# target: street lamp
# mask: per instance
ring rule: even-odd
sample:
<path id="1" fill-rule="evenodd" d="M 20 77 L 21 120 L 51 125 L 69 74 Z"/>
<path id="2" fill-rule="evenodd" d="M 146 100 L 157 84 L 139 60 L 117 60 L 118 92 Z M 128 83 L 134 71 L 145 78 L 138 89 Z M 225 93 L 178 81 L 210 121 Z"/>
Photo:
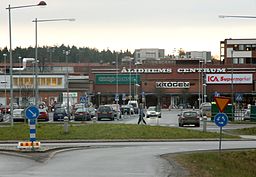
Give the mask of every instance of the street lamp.
<path id="1" fill-rule="evenodd" d="M 47 5 L 44 1 L 40 1 L 38 4 L 30 5 L 19 6 L 15 6 L 11 7 L 9 3 L 8 7 L 6 9 L 8 10 L 9 16 L 9 43 L 10 47 L 9 45 L 10 55 L 9 53 L 10 57 L 10 87 L 10 106 L 11 120 L 11 124 L 13 127 L 13 75 L 12 71 L 13 67 L 12 54 L 12 36 L 11 19 L 11 9 L 15 9 L 22 8 L 38 6 L 43 6 Z"/>
<path id="2" fill-rule="evenodd" d="M 6 117 L 6 113 L 7 109 L 6 111 L 7 106 L 7 102 L 6 89 L 6 83 L 7 85 L 6 76 L 6 68 L 7 70 L 6 66 L 6 62 L 7 54 L 3 54 L 4 58 L 5 72 L 5 78 L 4 82 L 5 86 L 5 119 Z"/>
<path id="3" fill-rule="evenodd" d="M 199 71 L 201 72 L 198 72 L 198 81 L 199 79 L 198 84 L 198 102 L 199 100 L 198 105 L 199 103 L 198 108 L 200 108 L 201 102 L 202 101 L 203 103 L 203 99 L 201 99 L 201 75 L 203 71 L 202 72 L 203 68 L 202 66 L 201 68 L 201 63 L 203 63 L 203 62 L 200 58 L 198 59 L 199 63 Z M 203 64 L 202 65 L 203 67 Z M 202 82 L 203 84 L 203 81 Z"/>
<path id="4" fill-rule="evenodd" d="M 119 93 L 118 93 L 119 91 L 118 88 L 119 90 L 118 86 L 119 82 L 118 84 L 118 76 L 119 78 L 118 74 L 119 70 L 118 72 L 118 53 L 116 53 L 116 96 L 115 97 L 116 105 L 118 105 L 119 99 Z"/>
<path id="5" fill-rule="evenodd" d="M 66 87 L 67 101 L 67 113 L 69 118 L 70 114 L 70 110 L 68 109 L 70 109 L 69 104 L 69 81 L 68 76 L 69 78 L 68 69 L 68 56 L 70 52 L 69 50 L 65 51 L 64 49 L 63 52 L 65 55 L 66 69 Z"/>
<path id="6" fill-rule="evenodd" d="M 38 87 L 38 61 L 39 63 L 38 58 L 38 43 L 37 45 L 38 41 L 37 39 L 38 35 L 37 25 L 38 21 L 39 23 L 44 22 L 48 22 L 65 21 L 75 21 L 75 19 L 74 18 L 64 19 L 65 18 L 57 19 L 42 19 L 38 20 L 36 17 L 35 20 L 31 21 L 35 23 L 35 62 L 36 60 L 35 67 L 35 87 L 36 85 L 35 90 L 35 104 L 37 107 L 38 103 L 39 92 Z"/>
<path id="7" fill-rule="evenodd" d="M 18 81 L 20 82 L 18 82 L 19 88 L 19 108 L 20 106 L 21 101 L 20 103 L 20 97 L 22 101 L 21 92 L 21 70 L 20 68 L 19 70 L 19 77 Z M 19 63 L 21 69 L 22 68 L 22 57 L 21 56 L 17 57 L 19 58 Z"/>

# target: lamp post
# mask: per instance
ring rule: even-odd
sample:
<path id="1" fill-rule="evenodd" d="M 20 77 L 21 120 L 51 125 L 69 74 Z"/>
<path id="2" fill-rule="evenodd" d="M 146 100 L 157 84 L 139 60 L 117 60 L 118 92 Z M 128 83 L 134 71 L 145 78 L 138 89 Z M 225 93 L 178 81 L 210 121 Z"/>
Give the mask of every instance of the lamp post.
<path id="1" fill-rule="evenodd" d="M 37 4 L 31 5 L 15 6 L 11 7 L 9 3 L 8 7 L 6 9 L 8 10 L 9 18 L 9 49 L 10 55 L 9 53 L 10 57 L 10 72 L 9 70 L 10 74 L 10 106 L 11 120 L 11 124 L 13 127 L 13 75 L 12 71 L 13 67 L 12 52 L 12 36 L 11 19 L 11 9 L 25 8 L 30 7 L 39 6 L 43 6 L 48 5 L 43 1 L 41 1 Z"/>
<path id="2" fill-rule="evenodd" d="M 19 108 L 20 106 L 21 91 L 21 71 L 19 68 L 19 80 L 18 78 L 19 82 L 18 81 L 19 88 Z M 22 66 L 22 57 L 21 56 L 17 57 L 19 58 L 19 62 L 21 68 Z M 21 100 L 22 100 L 22 99 L 21 98 Z"/>
<path id="3" fill-rule="evenodd" d="M 39 63 L 38 58 L 38 35 L 37 24 L 43 22 L 48 22 L 65 21 L 74 21 L 76 20 L 72 18 L 66 19 L 39 19 L 35 18 L 35 20 L 31 21 L 35 23 L 35 62 L 36 60 L 35 67 L 35 87 L 36 85 L 35 90 L 35 104 L 37 107 L 38 103 L 39 92 L 38 87 L 38 61 Z"/>
<path id="4" fill-rule="evenodd" d="M 116 95 L 115 100 L 116 98 L 115 102 L 116 100 L 116 105 L 118 105 L 119 97 L 119 93 L 117 92 L 119 92 L 118 88 L 119 90 L 118 83 L 119 85 L 118 80 L 118 76 L 119 78 L 118 73 L 118 53 L 116 53 Z"/>
<path id="5" fill-rule="evenodd" d="M 131 101 L 131 96 L 132 98 L 131 93 L 131 62 L 132 58 L 130 58 L 129 69 L 130 69 L 129 78 L 129 101 Z"/>
<path id="6" fill-rule="evenodd" d="M 6 80 L 6 71 L 7 67 L 6 66 L 6 62 L 7 54 L 3 54 L 4 58 L 5 72 L 5 119 L 6 117 L 6 113 L 7 109 L 6 111 L 7 105 L 7 101 L 6 88 L 7 81 Z"/>
<path id="7" fill-rule="evenodd" d="M 70 110 L 68 109 L 70 109 L 69 104 L 69 79 L 68 78 L 69 76 L 68 71 L 69 73 L 68 68 L 68 56 L 70 52 L 69 50 L 65 51 L 64 49 L 63 53 L 65 54 L 66 70 L 66 87 L 67 101 L 67 113 L 69 118 L 70 114 Z"/>
<path id="8" fill-rule="evenodd" d="M 201 98 L 201 75 L 203 71 L 202 72 L 203 68 L 202 66 L 201 68 L 201 63 L 203 63 L 203 62 L 199 57 L 198 61 L 199 59 L 199 68 L 200 72 L 198 72 L 198 81 L 199 79 L 198 84 L 198 99 L 199 103 L 198 101 L 199 105 L 198 108 L 200 108 L 201 102 L 202 101 L 203 101 Z"/>

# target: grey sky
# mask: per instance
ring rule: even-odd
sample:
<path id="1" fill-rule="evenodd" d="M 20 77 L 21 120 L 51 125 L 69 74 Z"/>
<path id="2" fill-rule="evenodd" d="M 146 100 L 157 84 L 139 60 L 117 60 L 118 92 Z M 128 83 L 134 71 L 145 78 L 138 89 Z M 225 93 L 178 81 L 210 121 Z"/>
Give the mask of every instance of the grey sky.
<path id="1" fill-rule="evenodd" d="M 219 1 L 209 0 L 72 0 L 46 0 L 47 6 L 43 8 L 34 7 L 34 8 L 12 9 L 12 22 L 13 46 L 19 46 L 23 47 L 34 46 L 35 39 L 33 19 L 76 18 L 76 22 L 50 22 L 38 24 L 38 42 L 39 46 L 48 45 L 74 45 L 80 47 L 94 47 L 99 49 L 122 50 L 128 49 L 132 51 L 137 48 L 162 48 L 166 50 L 166 54 L 171 54 L 174 48 L 182 48 L 187 51 L 192 50 L 203 50 L 212 51 L 213 54 L 219 54 L 219 42 L 227 38 L 255 38 L 256 19 L 224 19 L 218 18 L 218 15 L 256 15 L 256 0 L 223 0 Z M 14 6 L 33 4 L 40 2 L 36 0 L 1 0 L 0 7 L 0 47 L 9 46 L 8 31 L 8 12 L 5 8 L 10 4 Z"/>

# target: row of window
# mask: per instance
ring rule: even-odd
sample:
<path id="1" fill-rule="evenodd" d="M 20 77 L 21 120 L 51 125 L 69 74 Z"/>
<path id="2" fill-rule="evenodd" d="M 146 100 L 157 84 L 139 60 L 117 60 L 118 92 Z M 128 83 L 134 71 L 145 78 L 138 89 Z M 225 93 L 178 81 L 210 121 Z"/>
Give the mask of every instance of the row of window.
<path id="1" fill-rule="evenodd" d="M 63 81 L 62 78 L 50 78 L 46 77 L 48 78 L 38 78 L 38 85 L 41 86 L 50 86 L 52 87 L 61 86 L 63 85 Z M 34 83 L 34 78 L 30 77 L 32 78 L 13 78 L 13 85 L 19 87 L 28 87 L 33 86 L 35 82 Z"/>
<path id="2" fill-rule="evenodd" d="M 233 64 L 256 64 L 256 58 L 233 58 Z"/>
<path id="3" fill-rule="evenodd" d="M 245 44 L 238 44 L 240 45 L 236 44 L 233 46 L 233 50 L 236 51 L 255 51 L 256 49 L 256 44 L 249 44 L 243 45 Z"/>

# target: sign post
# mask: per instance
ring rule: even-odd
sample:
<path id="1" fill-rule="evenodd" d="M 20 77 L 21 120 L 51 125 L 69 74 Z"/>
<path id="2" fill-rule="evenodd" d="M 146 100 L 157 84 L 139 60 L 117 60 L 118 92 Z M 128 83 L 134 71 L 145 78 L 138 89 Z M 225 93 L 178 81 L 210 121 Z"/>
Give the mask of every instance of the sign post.
<path id="1" fill-rule="evenodd" d="M 29 106 L 25 111 L 25 116 L 28 120 L 29 118 L 29 124 L 30 132 L 29 130 L 30 136 L 30 141 L 31 143 L 29 145 L 32 150 L 34 149 L 34 142 L 36 142 L 36 119 L 38 118 L 39 114 L 39 109 L 35 106 Z"/>
<path id="2" fill-rule="evenodd" d="M 220 133 L 219 148 L 219 152 L 221 152 L 222 133 L 222 127 L 223 127 L 227 124 L 228 120 L 228 116 L 224 113 L 223 113 L 225 109 L 230 101 L 230 98 L 224 97 L 214 97 L 214 99 L 218 108 L 220 112 L 221 113 L 216 114 L 214 118 L 214 121 L 217 126 L 220 127 Z"/>

